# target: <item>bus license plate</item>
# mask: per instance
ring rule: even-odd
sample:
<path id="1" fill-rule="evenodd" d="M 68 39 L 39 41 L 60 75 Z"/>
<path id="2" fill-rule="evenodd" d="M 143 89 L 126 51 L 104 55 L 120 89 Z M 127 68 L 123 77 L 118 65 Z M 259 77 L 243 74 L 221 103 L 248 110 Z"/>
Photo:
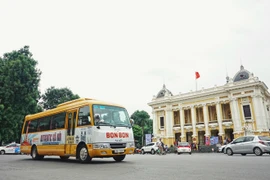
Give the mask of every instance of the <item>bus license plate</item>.
<path id="1" fill-rule="evenodd" d="M 115 153 L 123 153 L 124 151 L 124 149 L 117 149 L 116 148 Z"/>

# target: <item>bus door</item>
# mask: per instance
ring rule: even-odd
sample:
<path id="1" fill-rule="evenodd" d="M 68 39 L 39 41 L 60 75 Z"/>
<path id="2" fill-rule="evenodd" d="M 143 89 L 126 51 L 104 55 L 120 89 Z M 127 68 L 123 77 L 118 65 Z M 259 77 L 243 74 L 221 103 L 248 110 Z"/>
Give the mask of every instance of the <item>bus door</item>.
<path id="1" fill-rule="evenodd" d="M 68 111 L 67 114 L 68 119 L 66 120 L 68 121 L 67 124 L 68 124 L 67 127 L 66 146 L 65 149 L 65 154 L 72 154 L 76 152 L 72 150 L 72 145 L 75 145 L 75 140 L 74 136 L 75 132 L 75 127 L 77 111 L 75 110 L 71 111 Z"/>

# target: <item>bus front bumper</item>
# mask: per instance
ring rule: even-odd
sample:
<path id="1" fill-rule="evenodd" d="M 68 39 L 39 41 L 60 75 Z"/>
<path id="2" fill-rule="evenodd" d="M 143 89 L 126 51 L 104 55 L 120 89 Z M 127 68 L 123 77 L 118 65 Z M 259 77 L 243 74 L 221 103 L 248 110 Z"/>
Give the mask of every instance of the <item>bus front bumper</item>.
<path id="1" fill-rule="evenodd" d="M 102 149 L 90 149 L 89 152 L 90 157 L 110 157 L 118 155 L 133 154 L 134 154 L 134 152 L 135 148 L 133 147 L 129 148 L 117 149 L 104 149 L 106 148 Z"/>

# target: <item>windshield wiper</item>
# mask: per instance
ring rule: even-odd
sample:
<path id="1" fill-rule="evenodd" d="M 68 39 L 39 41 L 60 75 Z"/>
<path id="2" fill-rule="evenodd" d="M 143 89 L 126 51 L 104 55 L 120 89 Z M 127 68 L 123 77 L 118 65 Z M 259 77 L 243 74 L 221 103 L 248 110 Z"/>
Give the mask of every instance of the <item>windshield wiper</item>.
<path id="1" fill-rule="evenodd" d="M 106 122 L 100 122 L 98 124 L 112 125 L 110 123 Z"/>
<path id="2" fill-rule="evenodd" d="M 131 128 L 132 127 L 124 123 L 116 123 L 115 126 L 118 126 Z"/>
<path id="3" fill-rule="evenodd" d="M 116 127 L 116 126 L 111 124 L 111 123 L 106 122 L 102 122 L 102 121 L 97 124 L 98 125 L 97 128 L 100 129 L 100 126 L 106 125 L 104 126 L 109 125 L 111 127 L 117 128 Z"/>

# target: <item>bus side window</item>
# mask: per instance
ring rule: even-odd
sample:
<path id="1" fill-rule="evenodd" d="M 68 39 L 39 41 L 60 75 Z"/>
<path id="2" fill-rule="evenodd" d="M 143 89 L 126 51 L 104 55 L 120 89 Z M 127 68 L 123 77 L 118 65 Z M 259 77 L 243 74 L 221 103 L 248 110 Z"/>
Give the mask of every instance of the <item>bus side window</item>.
<path id="1" fill-rule="evenodd" d="M 74 112 L 73 114 L 73 118 L 72 131 L 72 135 L 74 135 L 75 131 L 76 120 L 77 116 L 77 112 Z"/>
<path id="2" fill-rule="evenodd" d="M 30 123 L 29 126 L 28 132 L 31 133 L 32 132 L 36 132 L 37 130 L 37 126 L 38 120 L 34 120 L 29 122 Z"/>
<path id="3" fill-rule="evenodd" d="M 42 119 L 39 119 L 38 131 L 43 131 L 50 130 L 51 118 L 51 116 L 47 117 L 43 117 Z"/>
<path id="4" fill-rule="evenodd" d="M 59 113 L 61 114 L 57 114 L 53 116 L 52 125 L 52 129 L 59 129 L 64 128 L 65 120 L 65 113 Z"/>
<path id="5" fill-rule="evenodd" d="M 90 120 L 90 116 L 83 116 L 82 119 L 82 123 L 83 125 L 87 125 L 91 124 Z"/>
<path id="6" fill-rule="evenodd" d="M 90 111 L 89 106 L 83 106 L 85 107 L 81 107 L 79 111 L 78 120 L 77 126 L 90 125 L 91 123 Z"/>

